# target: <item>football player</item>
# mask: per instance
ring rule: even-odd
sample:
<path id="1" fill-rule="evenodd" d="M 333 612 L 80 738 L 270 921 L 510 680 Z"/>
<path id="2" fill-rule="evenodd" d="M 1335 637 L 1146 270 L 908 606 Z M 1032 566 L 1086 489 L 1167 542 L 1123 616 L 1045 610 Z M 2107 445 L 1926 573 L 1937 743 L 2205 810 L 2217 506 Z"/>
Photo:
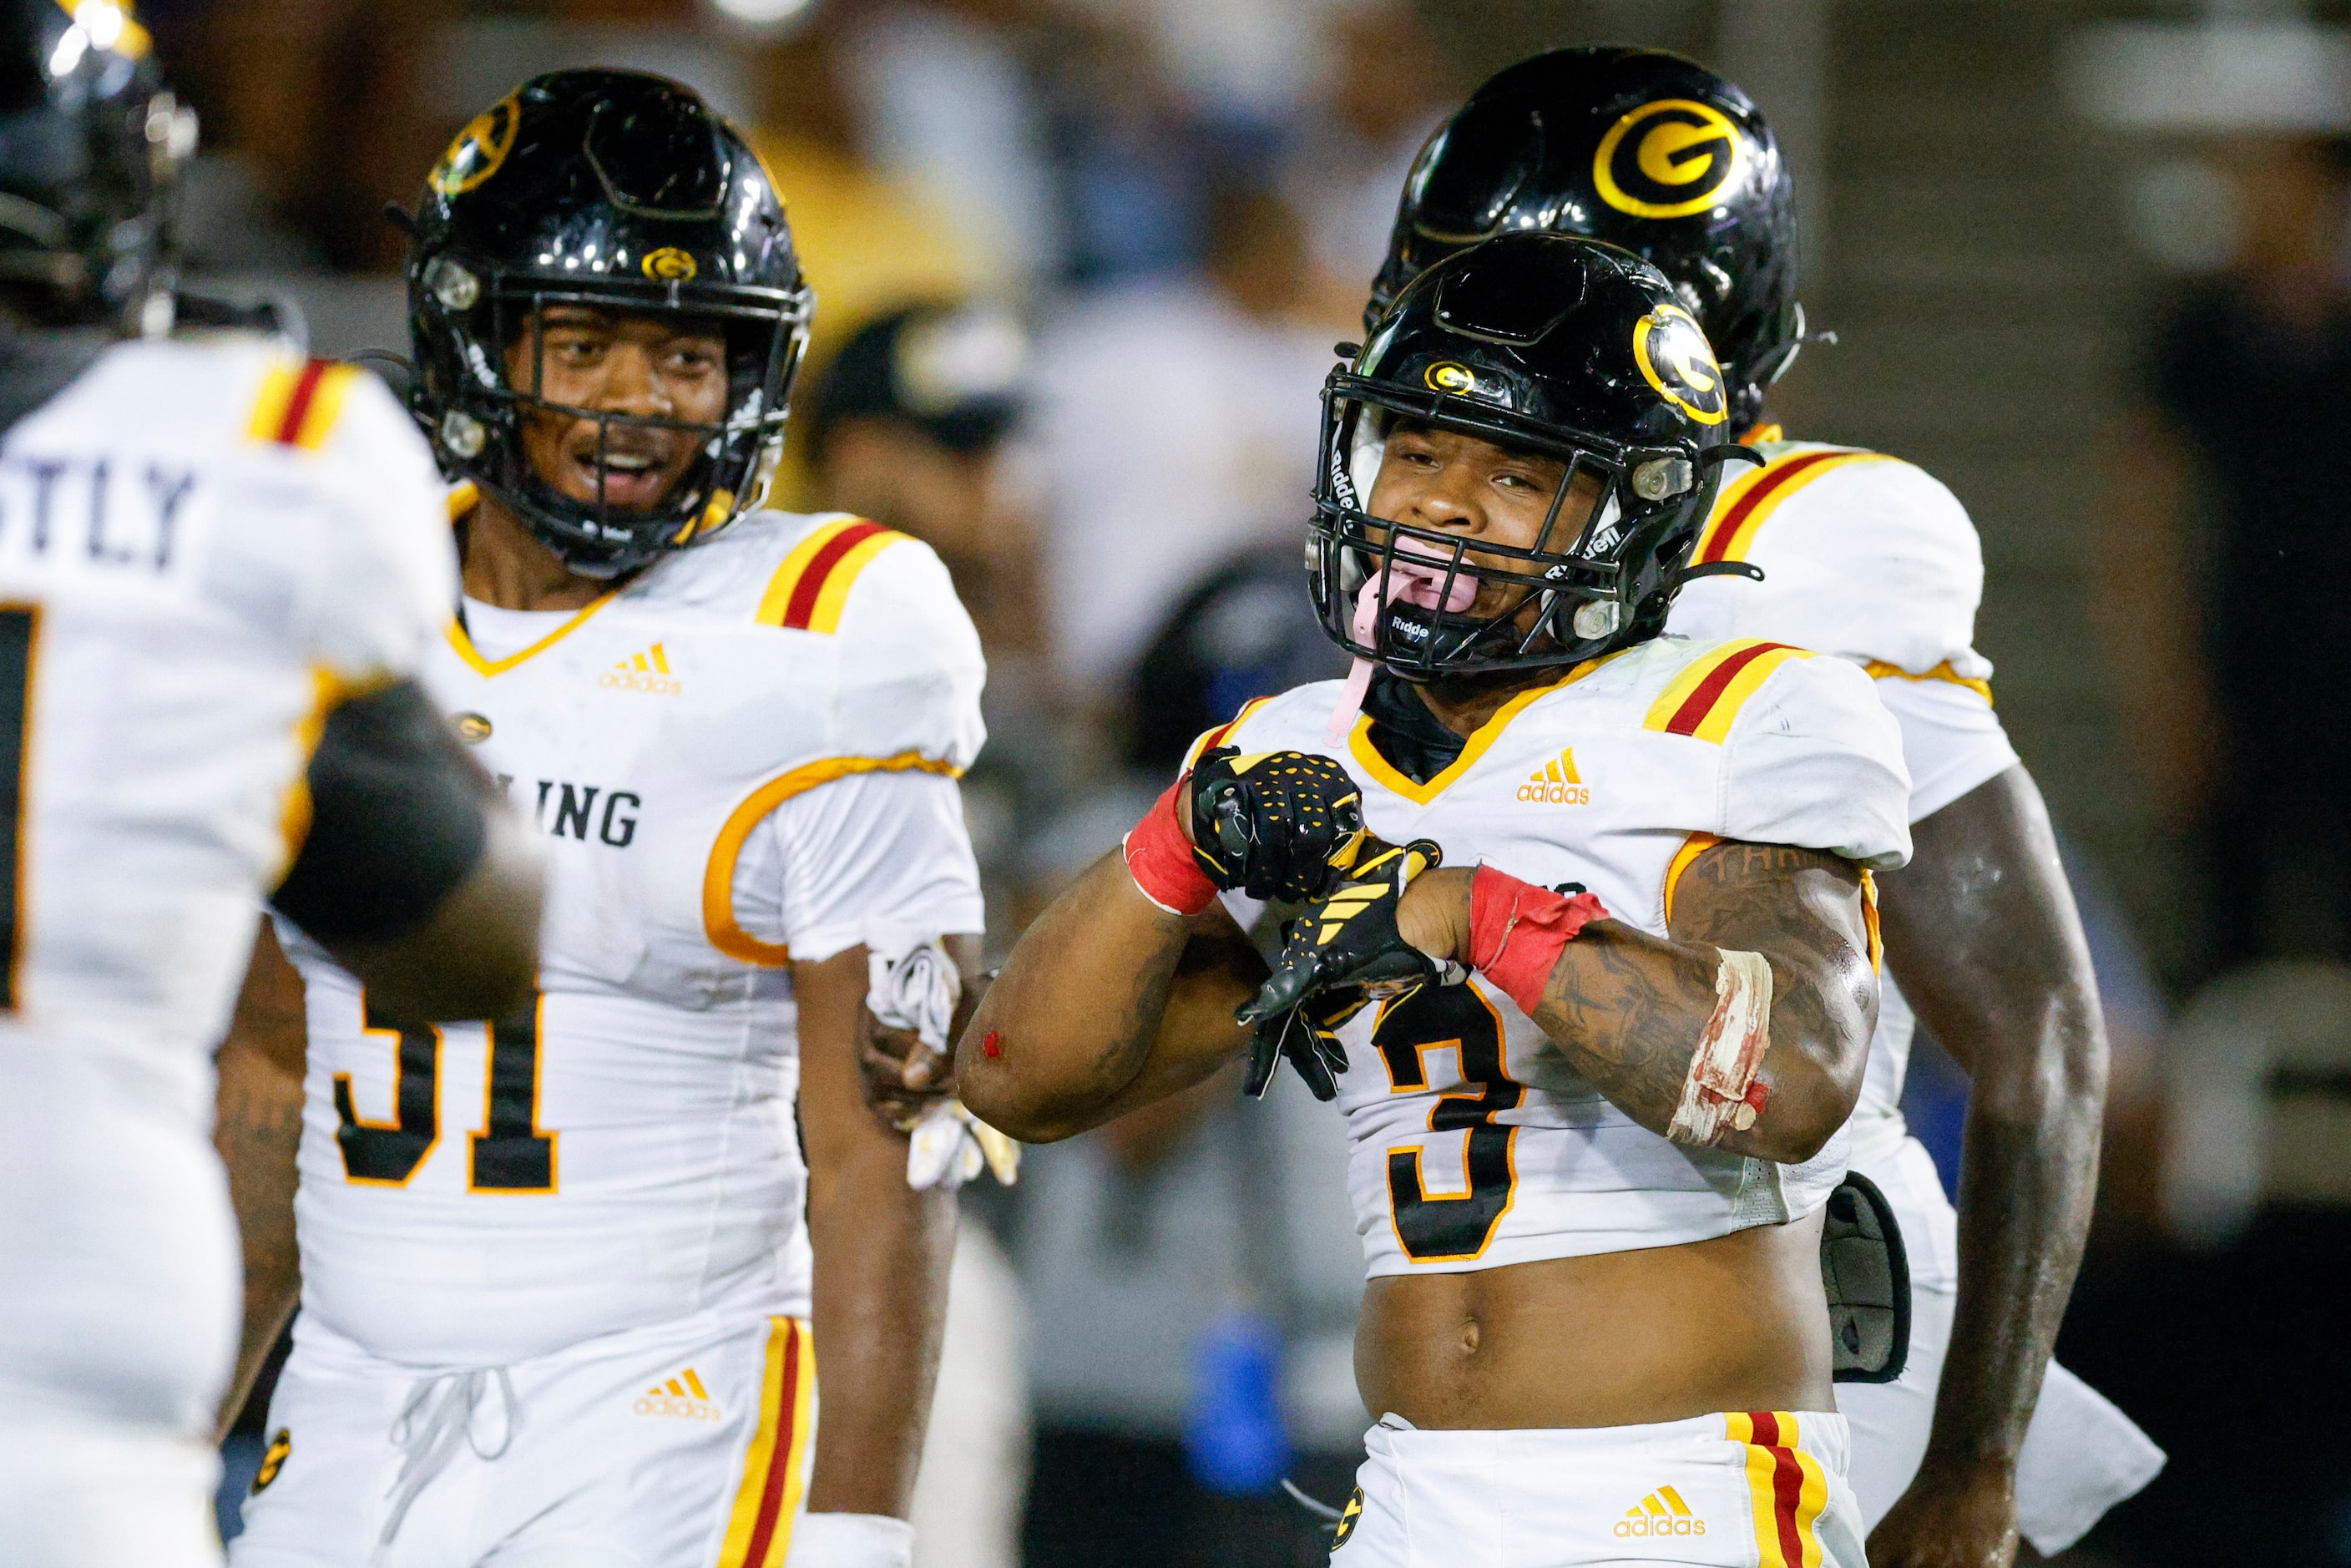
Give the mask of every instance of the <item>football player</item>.
<path id="1" fill-rule="evenodd" d="M 528 988 L 539 910 L 534 854 L 413 678 L 456 584 L 430 454 L 382 383 L 249 333 L 177 340 L 163 216 L 195 125 L 162 82 L 144 31 L 124 5 L 8 0 L 0 5 L 0 1563 L 14 1568 L 188 1568 L 218 1562 L 210 1426 L 235 1347 L 236 1242 L 220 1166 L 207 1145 L 213 1049 L 227 1019 L 264 895 L 407 1021 L 500 1009 Z"/>
<path id="2" fill-rule="evenodd" d="M 910 1190 L 908 1139 L 865 1108 L 859 1079 L 862 1009 L 870 992 L 945 1011 L 983 915 L 955 779 L 980 745 L 978 642 L 930 549 L 859 518 L 762 509 L 810 308 L 778 194 L 744 139 L 683 87 L 642 74 L 585 69 L 535 78 L 474 120 L 427 179 L 408 267 L 416 403 L 453 477 L 465 596 L 425 674 L 479 758 L 546 838 L 551 873 L 537 994 L 486 1025 L 406 1029 L 318 944 L 288 932 L 308 1040 L 251 1016 L 304 1106 L 298 1207 L 301 1312 L 266 1425 L 273 1441 L 232 1559 L 241 1568 L 326 1564 L 776 1568 L 786 1553 L 822 1568 L 904 1568 L 912 1540 L 904 1518 L 927 1407 L 955 1207 L 946 1190 Z M 285 1158 L 256 1145 L 244 1162 L 256 1186 L 293 1180 Z M 291 1282 L 284 1238 L 263 1239 L 255 1275 Z M 829 1397 L 815 1432 L 816 1351 Z M 283 964 L 256 995 L 291 993 Z"/>
<path id="3" fill-rule="evenodd" d="M 1974 528 L 1950 491 L 1915 465 L 1873 452 L 1790 439 L 1764 411 L 1765 393 L 1803 345 L 1792 183 L 1768 124 L 1739 89 L 1682 57 L 1649 50 L 1575 47 L 1532 57 L 1490 78 L 1430 141 L 1409 176 L 1373 313 L 1424 267 L 1485 235 L 1530 228 L 1585 234 L 1635 251 L 1665 271 L 1723 357 L 1729 406 L 1722 424 L 1766 461 L 1726 484 L 1693 559 L 1708 575 L 1677 599 L 1668 629 L 1695 638 L 1765 637 L 1838 654 L 1865 667 L 1900 727 L 1912 788 L 1913 862 L 1882 883 L 1889 975 L 1855 1131 L 1852 1164 L 1887 1195 L 1907 1239 L 1914 1307 L 1907 1366 L 1896 1383 L 1845 1385 L 1838 1400 L 1854 1427 L 1854 1473 L 1876 1565 L 2006 1563 L 2020 1526 L 2048 1554 L 2060 1551 L 2159 1469 L 2162 1455 L 2123 1415 L 2049 1358 L 2092 1214 L 2105 1071 L 2104 1031 L 2085 945 L 2038 790 L 1994 715 L 1988 663 L 1970 645 L 1983 570 Z M 1953 1053 L 1973 1078 L 1958 1217 L 1897 1107 L 1915 1022 Z"/>
<path id="4" fill-rule="evenodd" d="M 1443 262 L 1409 287 L 1328 389 L 1308 577 L 1326 632 L 1359 661 L 1358 678 L 1295 687 L 1202 737 L 1186 775 L 1028 932 L 964 1036 L 957 1066 L 971 1109 L 1025 1139 L 1062 1137 L 1201 1080 L 1249 1047 L 1231 1005 L 1259 1020 L 1252 1082 L 1261 1087 L 1280 1050 L 1348 1119 L 1352 1189 L 1370 1274 L 1357 1342 L 1357 1379 L 1375 1425 L 1333 1563 L 1565 1565 L 1622 1561 L 1861 1565 L 1861 1537 L 1830 1380 L 1830 1327 L 1817 1251 L 1876 1007 L 1868 876 L 1907 857 L 1899 737 L 1856 666 L 1764 640 L 1702 642 L 1659 634 L 1725 460 L 1723 383 L 1703 335 L 1661 275 L 1621 250 L 1573 237 L 1513 234 Z M 1219 894 L 1310 902 L 1269 979 Z"/>

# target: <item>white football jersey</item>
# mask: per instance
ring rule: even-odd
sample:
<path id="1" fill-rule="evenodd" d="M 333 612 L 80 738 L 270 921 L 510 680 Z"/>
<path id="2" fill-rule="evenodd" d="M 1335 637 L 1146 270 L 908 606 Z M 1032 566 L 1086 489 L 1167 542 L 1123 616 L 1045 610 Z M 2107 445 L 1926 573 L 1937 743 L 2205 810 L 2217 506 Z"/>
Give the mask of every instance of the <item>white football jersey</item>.
<path id="1" fill-rule="evenodd" d="M 354 368 L 298 361 L 256 339 L 121 343 L 8 433 L 0 458 L 0 738 L 11 787 L 0 918 L 9 920 L 1 1031 L 140 1055 L 200 1097 L 246 962 L 261 894 L 281 876 L 308 821 L 302 776 L 324 707 L 345 691 L 414 673 L 455 585 L 430 455 L 382 384 Z"/>
<path id="2" fill-rule="evenodd" d="M 1697 639 L 1761 638 L 1794 643 L 1858 663 L 1875 678 L 1880 699 L 1896 719 L 1912 786 L 1908 820 L 1921 821 L 2019 761 L 1992 707 L 1990 664 L 1971 647 L 1984 572 L 1979 538 L 1964 508 L 1944 486 L 1913 465 L 1867 451 L 1772 439 L 1758 444 L 1764 466 L 1733 468 L 1692 560 L 1750 562 L 1764 573 L 1761 582 L 1729 575 L 1696 579 L 1683 588 L 1668 622 L 1668 631 Z M 1855 1163 L 1873 1166 L 1898 1147 L 1906 1133 L 1898 1107 L 1916 1019 L 1888 977 L 1855 1129 Z"/>
<path id="3" fill-rule="evenodd" d="M 1390 842 L 1433 839 L 1455 867 L 1487 863 L 1538 885 L 1582 883 L 1622 922 L 1664 936 L 1677 876 L 1704 849 L 1724 838 L 1825 850 L 1874 868 L 1907 859 L 1907 779 L 1896 730 L 1862 674 L 1843 662 L 1762 640 L 1705 643 L 1665 636 L 1586 665 L 1513 698 L 1426 784 L 1415 783 L 1379 755 L 1360 716 L 1347 745 L 1332 747 L 1325 730 L 1341 683 L 1318 683 L 1254 705 L 1201 743 L 1334 756 L 1362 788 L 1366 826 Z M 1341 1032 L 1350 1061 L 1337 1101 L 1349 1124 L 1351 1189 L 1370 1275 L 1469 1270 L 1541 1260 L 1687 1243 L 1803 1215 L 1822 1204 L 1847 1166 L 1842 1133 L 1804 1165 L 1788 1166 L 1668 1143 L 1607 1102 L 1507 996 L 1475 977 L 1359 1014 Z"/>
<path id="4" fill-rule="evenodd" d="M 416 429 L 381 383 L 360 371 L 298 359 L 255 337 L 119 343 L 8 431 L 0 450 L 0 1405 L 20 1416 L 126 1420 L 206 1433 L 235 1343 L 236 1233 L 208 1134 L 213 1112 L 212 1054 L 227 1024 L 262 905 L 308 823 L 304 772 L 326 708 L 340 694 L 414 673 L 456 584 L 437 476 Z"/>
<path id="5" fill-rule="evenodd" d="M 306 1310 L 380 1357 L 415 1364 L 496 1364 L 712 1307 L 797 1316 L 809 1311 L 809 1253 L 801 1214 L 806 1179 L 793 1124 L 798 1061 L 788 963 L 845 951 L 875 928 L 979 932 L 978 879 L 954 781 L 982 744 L 980 646 L 943 567 L 925 545 L 858 518 L 759 513 L 695 548 L 671 555 L 578 612 L 517 613 L 472 603 L 428 663 L 425 681 L 515 805 L 545 835 L 549 877 L 537 1005 L 508 1020 L 402 1031 L 378 1026 L 354 981 L 298 936 L 289 947 L 308 982 L 308 1088 L 298 1205 Z"/>

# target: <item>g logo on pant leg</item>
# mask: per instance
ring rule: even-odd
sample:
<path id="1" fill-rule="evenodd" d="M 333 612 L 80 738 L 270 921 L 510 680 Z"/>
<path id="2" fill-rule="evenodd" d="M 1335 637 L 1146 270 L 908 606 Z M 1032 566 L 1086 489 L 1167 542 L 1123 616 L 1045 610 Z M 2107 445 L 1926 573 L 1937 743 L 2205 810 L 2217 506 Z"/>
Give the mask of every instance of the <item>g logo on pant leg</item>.
<path id="1" fill-rule="evenodd" d="M 1334 1551 L 1348 1542 L 1363 1511 L 1364 1495 L 1359 1484 L 1353 1491 L 1337 1524 L 1332 1545 Z"/>

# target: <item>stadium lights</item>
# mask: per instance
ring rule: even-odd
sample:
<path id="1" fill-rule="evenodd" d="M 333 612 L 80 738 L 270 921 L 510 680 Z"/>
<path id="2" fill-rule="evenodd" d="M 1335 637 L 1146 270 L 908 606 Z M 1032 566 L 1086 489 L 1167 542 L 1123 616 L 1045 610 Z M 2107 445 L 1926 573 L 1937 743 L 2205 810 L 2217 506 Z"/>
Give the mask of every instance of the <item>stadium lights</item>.
<path id="1" fill-rule="evenodd" d="M 734 21 L 754 26 L 768 27 L 789 21 L 808 7 L 810 0 L 709 0 L 715 9 Z"/>

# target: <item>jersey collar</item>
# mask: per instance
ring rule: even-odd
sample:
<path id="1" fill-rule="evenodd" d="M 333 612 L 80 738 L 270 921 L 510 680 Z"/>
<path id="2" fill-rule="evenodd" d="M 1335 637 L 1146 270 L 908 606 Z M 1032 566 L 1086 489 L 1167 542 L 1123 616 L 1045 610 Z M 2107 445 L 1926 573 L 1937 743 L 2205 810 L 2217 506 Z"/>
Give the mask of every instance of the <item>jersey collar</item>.
<path id="1" fill-rule="evenodd" d="M 1429 804 L 1466 774 L 1520 715 L 1540 699 L 1566 687 L 1630 649 L 1625 649 L 1579 664 L 1556 682 L 1530 688 L 1512 697 L 1467 739 L 1459 758 L 1424 783 L 1416 782 L 1387 762 L 1369 738 L 1371 716 L 1360 714 L 1348 739 L 1352 756 L 1375 781 L 1392 792 L 1420 805 Z"/>

